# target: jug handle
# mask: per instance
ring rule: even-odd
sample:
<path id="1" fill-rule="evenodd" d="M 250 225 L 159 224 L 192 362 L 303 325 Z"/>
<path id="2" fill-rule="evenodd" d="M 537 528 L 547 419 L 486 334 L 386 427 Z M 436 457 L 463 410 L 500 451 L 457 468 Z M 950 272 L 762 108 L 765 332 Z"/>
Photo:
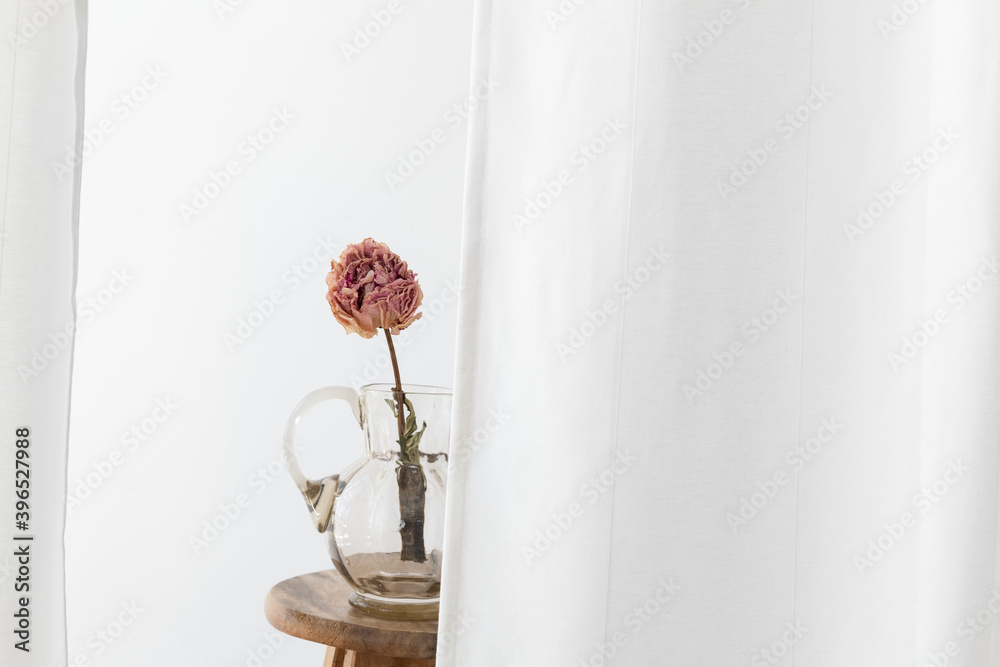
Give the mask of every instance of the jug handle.
<path id="1" fill-rule="evenodd" d="M 360 426 L 362 420 L 359 394 L 354 389 L 342 386 L 330 386 L 315 390 L 306 395 L 295 408 L 286 423 L 283 442 L 283 456 L 284 462 L 296 485 L 304 497 L 311 512 L 313 522 L 319 533 L 325 532 L 331 520 L 339 481 L 339 475 L 331 475 L 319 480 L 311 480 L 304 475 L 299 465 L 295 451 L 295 441 L 299 423 L 308 411 L 325 401 L 339 399 L 347 402 Z"/>

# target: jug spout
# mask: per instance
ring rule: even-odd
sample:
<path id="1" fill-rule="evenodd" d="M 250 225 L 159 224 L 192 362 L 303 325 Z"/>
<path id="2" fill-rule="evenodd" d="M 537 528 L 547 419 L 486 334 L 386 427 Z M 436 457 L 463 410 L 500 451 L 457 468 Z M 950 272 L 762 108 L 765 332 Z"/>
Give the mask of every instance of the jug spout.
<path id="1" fill-rule="evenodd" d="M 300 490 L 310 510 L 312 521 L 318 532 L 322 533 L 326 531 L 330 523 L 333 513 L 339 482 L 339 475 L 331 475 L 318 481 L 306 480 L 304 485 L 300 486 Z"/>

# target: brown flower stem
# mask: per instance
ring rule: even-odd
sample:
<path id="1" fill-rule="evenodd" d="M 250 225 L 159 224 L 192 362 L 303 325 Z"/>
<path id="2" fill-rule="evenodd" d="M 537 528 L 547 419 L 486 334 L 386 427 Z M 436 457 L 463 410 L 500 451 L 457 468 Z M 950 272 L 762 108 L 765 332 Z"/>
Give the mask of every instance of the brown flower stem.
<path id="1" fill-rule="evenodd" d="M 399 489 L 401 524 L 400 532 L 401 538 L 401 560 L 421 563 L 427 561 L 424 537 L 424 531 L 426 480 L 422 466 L 418 464 L 401 463 L 397 468 L 397 481 Z"/>
<path id="2" fill-rule="evenodd" d="M 397 418 L 399 441 L 402 453 L 405 445 L 404 440 L 404 417 L 403 413 L 404 405 L 404 400 L 398 364 L 392 340 L 392 335 L 389 329 L 383 329 L 388 345 L 394 374 L 395 384 L 396 414 Z"/>
<path id="3" fill-rule="evenodd" d="M 399 495 L 401 550 L 400 557 L 402 561 L 426 562 L 426 554 L 424 538 L 425 503 L 426 495 L 426 478 L 419 457 L 419 452 L 410 453 L 405 442 L 404 408 L 405 398 L 402 388 L 399 370 L 391 333 L 388 329 L 384 329 L 390 353 L 395 381 L 396 412 L 399 437 L 401 463 L 397 469 L 397 480 Z"/>

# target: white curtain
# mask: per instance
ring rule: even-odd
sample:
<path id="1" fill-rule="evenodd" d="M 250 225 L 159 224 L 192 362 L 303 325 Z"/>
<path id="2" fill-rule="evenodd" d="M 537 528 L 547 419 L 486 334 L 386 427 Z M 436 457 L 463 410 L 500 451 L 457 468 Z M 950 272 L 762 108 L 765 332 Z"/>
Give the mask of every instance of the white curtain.
<path id="1" fill-rule="evenodd" d="M 66 664 L 63 540 L 69 381 L 76 321 L 73 294 L 76 275 L 76 227 L 80 174 L 83 60 L 86 6 L 84 0 L 17 1 L 0 3 L 0 225 L 0 454 L 0 616 L 3 620 L 3 642 L 0 646 L 0 665 L 48 666 Z"/>
<path id="2" fill-rule="evenodd" d="M 998 187 L 1000 104 L 1000 4 L 987 0 L 825 0 L 778 4 L 767 0 L 564 2 L 539 5 L 478 1 L 473 75 L 503 84 L 472 118 L 467 182 L 455 432 L 439 665 L 836 666 L 1000 665 L 1000 583 L 997 579 L 1000 305 Z"/>

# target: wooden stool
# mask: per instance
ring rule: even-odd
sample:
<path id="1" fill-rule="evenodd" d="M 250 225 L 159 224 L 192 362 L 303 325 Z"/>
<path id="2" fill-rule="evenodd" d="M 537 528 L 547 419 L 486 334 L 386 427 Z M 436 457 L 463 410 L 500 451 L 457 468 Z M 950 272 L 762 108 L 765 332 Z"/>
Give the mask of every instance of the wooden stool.
<path id="1" fill-rule="evenodd" d="M 268 621 L 281 632 L 328 646 L 324 667 L 435 667 L 436 661 L 437 621 L 398 621 L 373 617 L 358 611 L 349 604 L 348 599 L 353 590 L 334 569 L 299 576 L 280 582 L 270 590 L 265 603 L 265 613 Z"/>

